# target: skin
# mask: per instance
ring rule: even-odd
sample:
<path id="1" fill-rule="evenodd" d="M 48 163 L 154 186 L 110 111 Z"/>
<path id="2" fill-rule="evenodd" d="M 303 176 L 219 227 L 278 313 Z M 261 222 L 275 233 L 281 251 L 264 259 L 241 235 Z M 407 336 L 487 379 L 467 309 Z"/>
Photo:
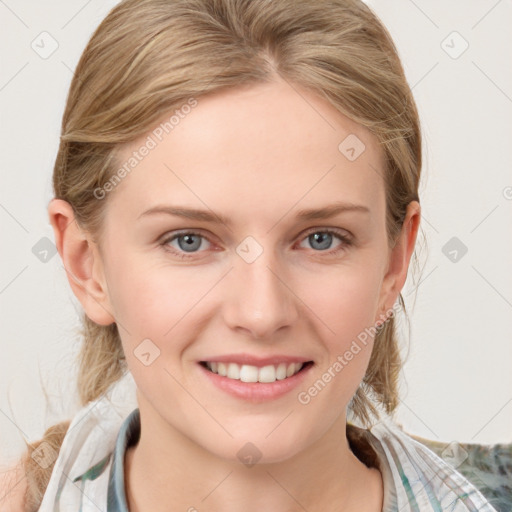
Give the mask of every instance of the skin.
<path id="1" fill-rule="evenodd" d="M 199 97 L 197 106 L 167 135 L 107 197 L 106 226 L 100 247 L 73 220 L 72 208 L 63 200 L 53 200 L 48 207 L 57 245 L 73 290 L 89 317 L 102 326 L 117 321 L 128 365 L 136 383 L 141 420 L 141 441 L 125 455 L 125 478 L 130 511 L 186 510 L 214 511 L 382 511 L 383 485 L 380 471 L 365 466 L 350 450 L 346 436 L 346 408 L 367 370 L 373 339 L 306 406 L 297 401 L 297 392 L 307 390 L 366 328 L 375 325 L 383 311 L 392 308 L 404 284 L 420 221 L 420 205 L 410 202 L 400 238 L 392 250 L 388 247 L 385 228 L 384 154 L 371 132 L 340 114 L 325 100 L 299 87 L 278 81 Z M 305 357 L 315 362 L 302 386 L 274 400 L 254 404 L 231 396 L 211 385 L 196 361 L 229 353 L 247 353 L 261 356 L 283 354 Z M 139 217 L 142 212 L 156 205 L 179 205 L 209 210 L 230 219 L 232 226 L 183 219 L 164 214 Z M 299 209 L 324 207 L 339 200 L 367 206 L 369 213 L 349 211 L 328 219 L 299 221 L 294 218 Z M 349 134 L 355 134 L 366 146 L 364 153 L 350 162 L 337 148 Z M 186 252 L 182 238 L 159 246 L 163 236 L 190 229 L 201 235 L 193 252 Z M 250 265 L 235 250 L 246 236 L 252 236 L 264 250 Z M 160 355 L 147 367 L 133 353 L 141 341 L 148 338 L 160 349 Z M 341 235 L 352 234 L 354 245 L 347 245 L 334 235 L 326 250 L 310 236 L 327 228 L 338 229 Z M 247 468 L 236 455 L 247 442 L 252 442 L 262 454 L 258 464 Z M 123 148 L 118 162 L 123 163 L 146 139 L 147 135 Z M 191 258 L 179 259 L 179 252 Z"/>

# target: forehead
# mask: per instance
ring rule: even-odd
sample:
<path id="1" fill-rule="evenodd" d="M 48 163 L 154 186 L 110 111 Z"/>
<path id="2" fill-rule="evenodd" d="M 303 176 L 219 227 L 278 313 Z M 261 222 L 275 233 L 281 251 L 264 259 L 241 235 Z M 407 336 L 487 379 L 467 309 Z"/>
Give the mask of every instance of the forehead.
<path id="1" fill-rule="evenodd" d="M 145 209 L 156 204 L 178 204 L 202 208 L 209 207 L 226 215 L 267 215 L 274 220 L 295 205 L 299 209 L 341 200 L 365 204 L 374 210 L 384 208 L 383 154 L 375 135 L 337 111 L 325 100 L 311 92 L 284 82 L 273 82 L 224 91 L 196 98 L 194 106 L 171 112 L 163 118 L 147 134 L 120 150 L 117 163 L 128 171 L 110 199 L 114 206 L 122 204 L 125 215 L 136 217 Z"/>

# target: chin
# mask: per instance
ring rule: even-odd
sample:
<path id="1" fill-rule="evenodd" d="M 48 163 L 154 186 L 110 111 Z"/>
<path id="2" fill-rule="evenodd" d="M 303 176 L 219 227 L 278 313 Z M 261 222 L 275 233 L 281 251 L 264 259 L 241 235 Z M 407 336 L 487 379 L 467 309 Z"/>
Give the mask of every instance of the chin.
<path id="1" fill-rule="evenodd" d="M 299 440 L 291 436 L 280 436 L 273 432 L 266 440 L 265 435 L 247 430 L 247 435 L 237 435 L 235 439 L 226 439 L 224 444 L 220 444 L 218 439 L 204 447 L 212 454 L 227 461 L 240 463 L 250 467 L 263 464 L 272 464 L 286 461 L 297 455 L 303 448 Z M 271 438 L 275 435 L 275 439 Z"/>

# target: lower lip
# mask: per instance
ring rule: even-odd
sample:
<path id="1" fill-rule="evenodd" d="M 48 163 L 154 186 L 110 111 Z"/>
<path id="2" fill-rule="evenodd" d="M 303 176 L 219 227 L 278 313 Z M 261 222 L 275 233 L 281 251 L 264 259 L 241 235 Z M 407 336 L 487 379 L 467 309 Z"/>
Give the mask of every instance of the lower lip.
<path id="1" fill-rule="evenodd" d="M 213 384 L 223 391 L 235 397 L 254 402 L 262 402 L 272 400 L 280 397 L 284 395 L 300 385 L 308 374 L 313 365 L 309 364 L 296 374 L 283 380 L 277 380 L 272 383 L 263 383 L 257 382 L 249 383 L 221 376 L 205 368 L 202 364 L 198 363 L 201 370 Z"/>

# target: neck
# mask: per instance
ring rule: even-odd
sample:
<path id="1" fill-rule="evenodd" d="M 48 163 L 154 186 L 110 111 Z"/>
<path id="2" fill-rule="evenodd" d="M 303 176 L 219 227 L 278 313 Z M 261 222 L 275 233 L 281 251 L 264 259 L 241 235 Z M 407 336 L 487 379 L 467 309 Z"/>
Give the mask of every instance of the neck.
<path id="1" fill-rule="evenodd" d="M 284 461 L 266 464 L 244 465 L 237 460 L 223 459 L 207 451 L 190 439 L 166 424 L 165 434 L 154 426 L 141 423 L 141 434 L 138 444 L 128 448 L 125 459 L 125 486 L 128 509 L 132 512 L 150 510 L 154 512 L 167 511 L 172 503 L 172 509 L 189 511 L 212 510 L 224 512 L 255 512 L 260 510 L 315 511 L 375 512 L 382 510 L 383 486 L 381 475 L 377 468 L 369 468 L 354 455 L 347 440 L 345 415 L 341 415 L 329 431 L 307 449 Z M 144 416 L 141 409 L 141 421 Z"/>

